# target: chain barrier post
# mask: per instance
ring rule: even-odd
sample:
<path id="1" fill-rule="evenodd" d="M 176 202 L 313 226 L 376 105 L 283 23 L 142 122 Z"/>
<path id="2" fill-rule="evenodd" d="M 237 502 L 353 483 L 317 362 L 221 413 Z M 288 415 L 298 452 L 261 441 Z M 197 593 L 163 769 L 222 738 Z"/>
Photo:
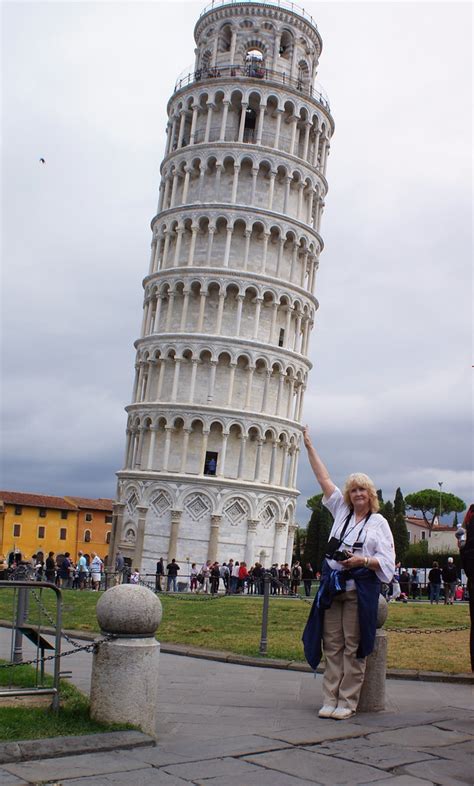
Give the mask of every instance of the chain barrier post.
<path id="1" fill-rule="evenodd" d="M 15 627 L 13 654 L 13 661 L 15 664 L 19 664 L 23 662 L 23 656 L 22 647 L 23 635 L 20 629 L 25 625 L 28 614 L 28 595 L 29 591 L 27 587 L 18 587 L 17 600 Z"/>
<path id="2" fill-rule="evenodd" d="M 267 655 L 267 639 L 268 619 L 269 603 L 270 585 L 271 577 L 269 573 L 265 572 L 263 579 L 264 584 L 262 618 L 261 635 L 259 651 L 261 655 Z"/>

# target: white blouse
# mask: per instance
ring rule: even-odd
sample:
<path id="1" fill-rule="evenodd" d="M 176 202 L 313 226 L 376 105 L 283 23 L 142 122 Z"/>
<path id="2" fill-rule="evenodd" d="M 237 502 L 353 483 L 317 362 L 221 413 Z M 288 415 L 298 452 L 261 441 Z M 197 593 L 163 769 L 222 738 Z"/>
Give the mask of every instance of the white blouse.
<path id="1" fill-rule="evenodd" d="M 374 572 L 382 582 L 388 583 L 392 580 L 395 570 L 395 551 L 392 533 L 386 519 L 380 513 L 373 513 L 366 522 L 362 521 L 355 525 L 354 513 L 348 523 L 341 547 L 349 550 L 357 540 L 362 544 L 361 550 L 356 552 L 365 557 L 374 557 L 379 561 L 380 569 Z M 329 498 L 323 497 L 323 503 L 332 514 L 334 518 L 334 523 L 330 533 L 330 537 L 340 537 L 345 522 L 350 511 L 349 507 L 345 502 L 340 490 L 337 486 Z M 344 570 L 343 566 L 337 561 L 328 559 L 328 563 L 331 569 Z M 350 579 L 346 586 L 347 590 L 355 589 L 355 583 Z"/>

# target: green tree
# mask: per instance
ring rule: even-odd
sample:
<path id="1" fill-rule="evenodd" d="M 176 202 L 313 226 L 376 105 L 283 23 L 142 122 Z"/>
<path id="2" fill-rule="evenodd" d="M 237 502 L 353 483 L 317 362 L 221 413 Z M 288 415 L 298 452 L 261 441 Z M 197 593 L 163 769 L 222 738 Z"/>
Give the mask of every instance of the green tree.
<path id="1" fill-rule="evenodd" d="M 383 511 L 382 515 L 386 518 L 393 533 L 393 528 L 395 520 L 394 505 L 388 500 L 384 505 Z"/>
<path id="2" fill-rule="evenodd" d="M 382 489 L 378 489 L 377 491 L 377 495 L 379 502 L 379 511 L 381 515 L 384 515 L 384 511 L 385 505 L 383 497 Z"/>
<path id="3" fill-rule="evenodd" d="M 293 551 L 293 560 L 301 562 L 306 540 L 306 530 L 299 527 L 297 527 L 295 534 L 294 546 Z"/>
<path id="4" fill-rule="evenodd" d="M 404 564 L 405 559 L 409 546 L 409 535 L 406 523 L 405 515 L 402 513 L 397 513 L 394 517 L 393 527 L 391 526 L 394 541 L 396 560 Z"/>
<path id="5" fill-rule="evenodd" d="M 406 507 L 403 495 L 399 486 L 396 491 L 394 503 L 394 510 L 395 516 L 400 513 L 404 515 L 406 514 Z"/>
<path id="6" fill-rule="evenodd" d="M 303 555 L 303 563 L 311 562 L 314 571 L 320 571 L 325 553 L 330 531 L 333 523 L 333 518 L 329 511 L 322 504 L 322 499 L 323 495 L 319 494 L 307 500 L 306 506 L 313 511 L 306 532 L 306 540 Z"/>
<path id="7" fill-rule="evenodd" d="M 455 530 L 458 526 L 458 517 L 457 512 L 456 510 L 453 521 L 453 525 L 452 525 Z"/>
<path id="8" fill-rule="evenodd" d="M 430 531 L 432 530 L 436 516 L 465 510 L 466 506 L 463 500 L 452 494 L 432 489 L 425 489 L 405 496 L 405 502 L 408 508 L 421 512 L 422 516 Z"/>

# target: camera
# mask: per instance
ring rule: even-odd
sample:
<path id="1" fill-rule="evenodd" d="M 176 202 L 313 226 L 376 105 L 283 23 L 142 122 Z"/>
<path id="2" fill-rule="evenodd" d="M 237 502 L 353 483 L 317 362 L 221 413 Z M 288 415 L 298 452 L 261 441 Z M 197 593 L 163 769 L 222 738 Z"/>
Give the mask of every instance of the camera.
<path id="1" fill-rule="evenodd" d="M 337 550 L 332 554 L 332 559 L 336 560 L 336 561 L 340 562 L 344 561 L 348 559 L 352 556 L 351 552 L 350 552 L 346 550 Z"/>

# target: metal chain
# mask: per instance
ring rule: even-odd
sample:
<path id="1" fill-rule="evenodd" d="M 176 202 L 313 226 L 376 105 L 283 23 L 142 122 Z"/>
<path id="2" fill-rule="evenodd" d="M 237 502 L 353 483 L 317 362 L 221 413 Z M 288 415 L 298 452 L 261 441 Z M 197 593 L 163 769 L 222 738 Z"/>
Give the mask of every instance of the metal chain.
<path id="1" fill-rule="evenodd" d="M 41 609 L 44 614 L 53 628 L 56 628 L 56 623 L 53 617 L 48 611 L 38 596 L 33 588 L 30 591 L 34 597 Z M 84 649 L 75 641 L 62 629 L 61 634 L 70 645 L 78 650 Z"/>
<path id="2" fill-rule="evenodd" d="M 75 654 L 80 651 L 89 652 L 93 652 L 101 643 L 118 638 L 113 634 L 108 634 L 104 637 L 81 647 L 77 647 L 68 651 L 60 653 L 60 658 Z M 54 655 L 47 656 L 43 658 L 37 658 L 17 663 L 12 662 L 1 664 L 0 662 L 0 669 L 3 669 L 28 665 L 33 665 L 56 659 L 57 655 L 53 654 Z"/>
<path id="3" fill-rule="evenodd" d="M 434 634 L 447 633 L 466 630 L 469 630 L 469 626 L 457 626 L 453 627 L 440 629 L 432 629 L 402 628 L 386 628 L 386 631 L 389 632 L 411 634 Z"/>

